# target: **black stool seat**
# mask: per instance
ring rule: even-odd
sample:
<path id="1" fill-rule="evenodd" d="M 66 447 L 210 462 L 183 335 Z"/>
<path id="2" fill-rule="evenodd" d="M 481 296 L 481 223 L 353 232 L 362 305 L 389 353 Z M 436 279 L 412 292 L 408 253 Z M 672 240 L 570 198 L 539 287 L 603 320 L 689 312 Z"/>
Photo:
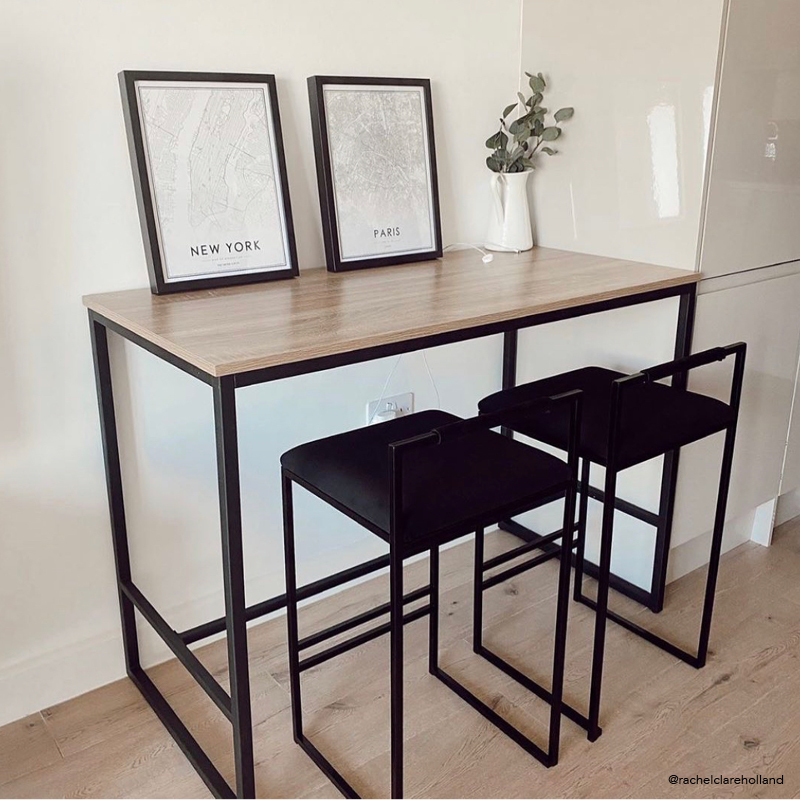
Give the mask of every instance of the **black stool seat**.
<path id="1" fill-rule="evenodd" d="M 402 501 L 402 514 L 405 544 L 420 542 L 435 536 L 440 544 L 450 529 L 454 537 L 499 520 L 514 509 L 529 508 L 532 500 L 562 491 L 571 479 L 570 469 L 564 461 L 490 430 L 478 431 L 409 453 L 404 461 Z M 386 540 L 390 540 L 390 444 L 419 435 L 461 419 L 444 411 L 430 410 L 332 436 L 295 447 L 282 455 L 281 464 L 295 480 Z"/>
<path id="2" fill-rule="evenodd" d="M 622 405 L 616 464 L 619 470 L 637 464 L 725 429 L 735 418 L 736 412 L 729 405 L 707 396 L 653 382 L 627 387 Z M 490 413 L 506 409 L 523 402 L 576 389 L 584 390 L 584 402 L 580 434 L 579 453 L 593 462 L 605 465 L 607 461 L 612 383 L 626 374 L 597 366 L 591 366 L 556 375 L 492 394 L 479 403 L 480 413 Z M 518 432 L 561 449 L 567 449 L 570 416 L 555 408 L 551 414 L 532 415 L 514 423 L 513 427 Z"/>

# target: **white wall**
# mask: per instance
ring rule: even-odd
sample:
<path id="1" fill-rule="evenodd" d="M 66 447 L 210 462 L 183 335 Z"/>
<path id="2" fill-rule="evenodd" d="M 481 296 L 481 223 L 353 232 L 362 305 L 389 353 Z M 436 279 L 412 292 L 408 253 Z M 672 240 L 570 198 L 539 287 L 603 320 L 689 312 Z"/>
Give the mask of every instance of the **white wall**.
<path id="1" fill-rule="evenodd" d="M 444 242 L 482 240 L 488 206 L 483 143 L 517 81 L 520 0 L 484 3 L 365 0 L 266 2 L 262 0 L 203 1 L 1 0 L 0 19 L 0 395 L 0 724 L 123 675 L 87 321 L 80 300 L 82 294 L 147 285 L 116 76 L 120 69 L 251 71 L 276 73 L 301 269 L 323 264 L 306 83 L 314 73 L 419 76 L 432 78 Z M 210 390 L 143 353 L 115 342 L 113 349 L 135 577 L 177 628 L 222 612 Z M 314 436 L 362 424 L 365 401 L 377 397 L 392 362 L 380 362 L 245 390 L 239 393 L 248 597 L 252 602 L 283 590 L 277 464 L 282 449 Z M 478 398 L 499 385 L 500 343 L 492 339 L 433 352 L 430 361 L 446 407 L 469 414 Z M 314 503 L 300 505 L 301 566 L 310 574 L 351 564 L 376 552 L 374 540 Z M 410 356 L 397 374 L 389 391 L 414 389 L 420 408 L 435 402 L 418 355 Z M 150 636 L 144 652 L 158 658 Z"/>

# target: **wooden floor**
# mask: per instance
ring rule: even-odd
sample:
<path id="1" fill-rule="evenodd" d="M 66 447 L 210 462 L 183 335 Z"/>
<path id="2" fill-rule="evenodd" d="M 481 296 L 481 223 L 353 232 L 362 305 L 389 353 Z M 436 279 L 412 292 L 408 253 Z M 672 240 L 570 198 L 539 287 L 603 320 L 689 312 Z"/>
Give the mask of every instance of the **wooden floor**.
<path id="1" fill-rule="evenodd" d="M 427 621 L 421 620 L 406 627 L 406 796 L 442 797 L 799 797 L 800 789 L 800 522 L 794 521 L 780 528 L 770 549 L 747 543 L 726 555 L 722 564 L 709 664 L 697 672 L 609 622 L 601 738 L 592 745 L 575 725 L 564 722 L 560 765 L 547 771 L 426 672 Z M 0 728 L 0 797 L 207 797 L 207 790 L 132 685 L 126 679 Z M 388 642 L 384 637 L 304 674 L 304 699 L 308 732 L 364 796 L 386 796 L 388 789 Z M 283 618 L 252 627 L 250 639 L 258 792 L 260 797 L 338 797 L 336 792 L 291 740 Z M 544 737 L 547 708 L 473 654 L 469 645 L 472 551 L 464 544 L 442 554 L 442 664 L 529 732 Z M 548 676 L 556 566 L 552 562 L 486 593 L 486 642 L 533 675 Z M 175 661 L 153 669 L 153 677 L 228 778 L 231 771 L 230 727 Z M 615 595 L 612 604 L 679 642 L 695 641 L 704 573 L 694 573 L 670 586 L 666 611 L 658 617 Z M 592 614 L 574 603 L 571 609 L 566 695 L 576 704 L 586 703 Z M 300 628 L 306 631 L 386 599 L 386 578 L 378 578 L 302 611 Z M 671 786 L 671 774 L 784 777 L 783 786 Z M 226 656 L 220 641 L 197 651 L 208 668 L 225 684 Z M 510 536 L 498 532 L 487 537 L 487 555 L 510 547 Z M 408 567 L 407 589 L 425 581 L 424 562 Z"/>

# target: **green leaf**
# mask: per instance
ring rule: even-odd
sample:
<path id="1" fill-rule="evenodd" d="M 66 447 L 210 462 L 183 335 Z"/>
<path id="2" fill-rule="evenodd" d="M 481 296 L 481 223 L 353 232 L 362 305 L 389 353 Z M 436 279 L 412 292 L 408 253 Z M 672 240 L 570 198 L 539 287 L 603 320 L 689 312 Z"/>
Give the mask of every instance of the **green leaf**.
<path id="1" fill-rule="evenodd" d="M 513 103 L 508 106 L 504 109 L 502 116 L 504 120 L 514 109 L 517 105 L 517 103 Z"/>
<path id="2" fill-rule="evenodd" d="M 500 173 L 502 170 L 502 163 L 497 159 L 491 156 L 486 159 L 487 166 L 491 171 Z"/>
<path id="3" fill-rule="evenodd" d="M 552 149 L 549 147 L 545 146 L 541 148 L 542 152 L 546 153 L 549 156 L 555 155 L 558 151 Z"/>
<path id="4" fill-rule="evenodd" d="M 535 136 L 541 136 L 544 129 L 544 125 L 542 119 L 538 115 L 534 120 L 532 131 Z"/>
<path id="5" fill-rule="evenodd" d="M 508 141 L 508 137 L 506 133 L 502 131 L 499 131 L 488 139 L 485 142 L 486 147 L 492 150 L 504 148 Z"/>
<path id="6" fill-rule="evenodd" d="M 521 92 L 517 92 L 518 100 L 519 98 L 519 103 L 523 105 L 523 107 L 525 106 L 526 102 L 526 100 L 524 96 Z"/>
<path id="7" fill-rule="evenodd" d="M 566 107 L 556 111 L 554 117 L 556 122 L 560 122 L 571 119 L 574 114 L 574 108 L 570 107 Z"/>
<path id="8" fill-rule="evenodd" d="M 542 140 L 547 142 L 554 141 L 560 137 L 561 131 L 558 127 L 545 127 L 542 132 L 541 135 Z"/>
<path id="9" fill-rule="evenodd" d="M 513 121 L 509 126 L 508 130 L 512 135 L 516 135 L 518 132 L 526 127 L 526 122 L 524 116 Z"/>
<path id="10" fill-rule="evenodd" d="M 540 93 L 544 91 L 546 85 L 544 79 L 539 75 L 533 75 L 535 76 L 530 76 L 529 83 L 531 90 L 535 93 Z"/>
<path id="11" fill-rule="evenodd" d="M 527 157 L 525 157 L 520 160 L 520 162 L 523 166 L 528 169 L 534 169 L 535 167 L 533 160 Z"/>

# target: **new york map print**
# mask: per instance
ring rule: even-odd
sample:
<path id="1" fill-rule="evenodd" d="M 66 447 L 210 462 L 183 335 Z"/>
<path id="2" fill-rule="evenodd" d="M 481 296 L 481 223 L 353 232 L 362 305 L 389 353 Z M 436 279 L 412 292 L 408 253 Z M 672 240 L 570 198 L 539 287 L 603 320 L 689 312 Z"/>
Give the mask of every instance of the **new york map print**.
<path id="1" fill-rule="evenodd" d="M 267 87 L 227 85 L 196 86 L 164 83 L 138 86 L 142 124 L 166 278 L 173 281 L 223 273 L 232 274 L 283 268 L 287 263 L 286 234 L 277 180 L 270 114 L 268 108 Z"/>
<path id="2" fill-rule="evenodd" d="M 341 261 L 434 250 L 434 229 L 427 138 L 422 87 L 325 86 L 324 96 Z"/>

